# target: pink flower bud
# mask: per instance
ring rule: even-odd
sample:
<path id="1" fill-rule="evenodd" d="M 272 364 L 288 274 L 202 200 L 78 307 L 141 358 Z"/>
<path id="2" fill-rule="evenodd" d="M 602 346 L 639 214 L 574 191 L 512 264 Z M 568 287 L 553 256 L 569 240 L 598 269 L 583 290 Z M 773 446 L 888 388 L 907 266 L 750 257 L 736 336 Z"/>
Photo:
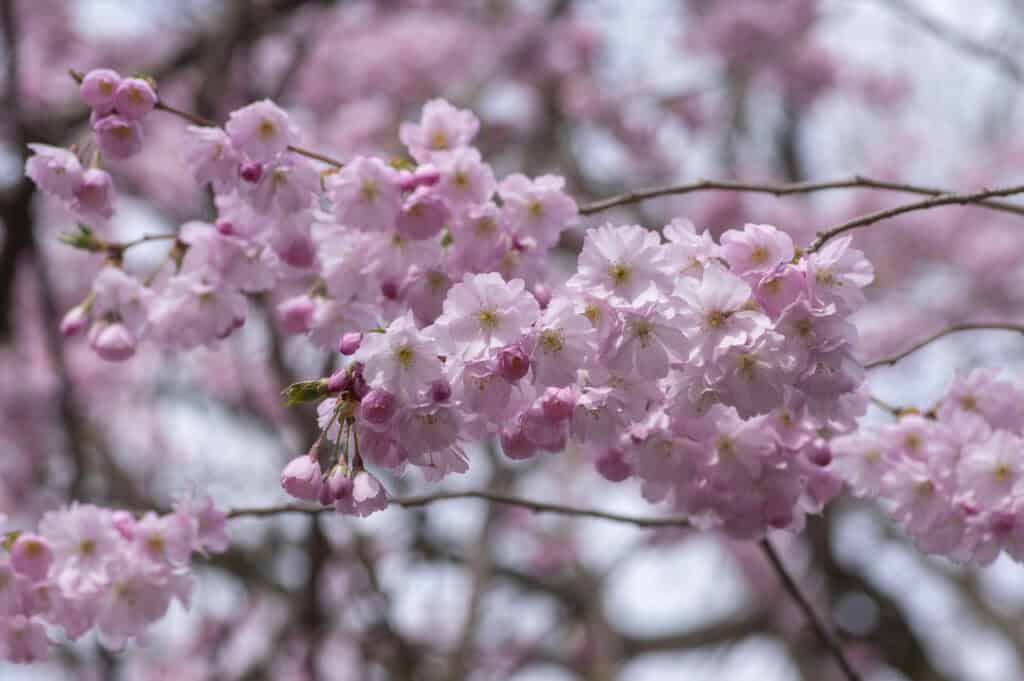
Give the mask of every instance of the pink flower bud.
<path id="1" fill-rule="evenodd" d="M 305 269 L 312 266 L 316 259 L 316 247 L 308 233 L 296 232 L 289 234 L 283 238 L 275 239 L 272 245 L 275 251 L 285 263 L 293 267 Z"/>
<path id="2" fill-rule="evenodd" d="M 340 353 L 346 356 L 349 356 L 355 353 L 360 347 L 362 340 L 362 334 L 358 332 L 349 332 L 342 335 L 338 348 Z"/>
<path id="3" fill-rule="evenodd" d="M 388 503 L 387 492 L 379 480 L 367 471 L 359 471 L 352 480 L 351 491 L 349 495 L 340 496 L 335 503 L 335 507 L 339 512 L 364 517 L 387 507 Z"/>
<path id="4" fill-rule="evenodd" d="M 119 114 L 131 120 L 137 120 L 152 111 L 157 102 L 157 93 L 149 82 L 141 78 L 128 78 L 121 81 L 114 94 L 113 103 Z"/>
<path id="5" fill-rule="evenodd" d="M 136 350 L 136 338 L 123 323 L 117 322 L 94 326 L 90 334 L 90 345 L 99 357 L 107 361 L 123 361 L 132 357 Z"/>
<path id="6" fill-rule="evenodd" d="M 397 300 L 399 295 L 400 289 L 399 284 L 392 280 L 386 280 L 381 283 L 381 293 L 387 300 Z"/>
<path id="7" fill-rule="evenodd" d="M 532 294 L 536 300 L 541 310 L 545 310 L 548 306 L 552 298 L 551 291 L 545 285 L 538 283 L 532 288 Z"/>
<path id="8" fill-rule="evenodd" d="M 519 345 L 511 345 L 505 347 L 498 351 L 497 356 L 497 373 L 509 382 L 515 382 L 522 378 L 528 373 L 530 366 L 530 361 L 525 351 Z"/>
<path id="9" fill-rule="evenodd" d="M 557 423 L 568 419 L 572 414 L 575 407 L 575 396 L 571 387 L 567 387 L 559 388 L 549 387 L 542 396 L 541 400 L 541 404 L 544 416 L 553 423 Z"/>
<path id="10" fill-rule="evenodd" d="M 45 579 L 53 560 L 53 552 L 48 542 L 38 535 L 27 533 L 19 536 L 10 549 L 10 559 L 11 567 L 17 572 L 34 581 L 40 581 Z"/>
<path id="11" fill-rule="evenodd" d="M 611 448 L 604 451 L 597 459 L 595 463 L 596 469 L 603 477 L 612 482 L 620 482 L 628 478 L 632 473 L 632 468 L 625 460 L 622 451 L 616 448 Z"/>
<path id="12" fill-rule="evenodd" d="M 433 382 L 430 387 L 430 397 L 433 402 L 438 403 L 446 402 L 450 399 L 452 392 L 451 385 L 446 379 L 442 378 Z"/>
<path id="13" fill-rule="evenodd" d="M 286 332 L 295 334 L 304 333 L 310 329 L 315 312 L 315 305 L 308 295 L 300 295 L 284 301 L 278 305 L 277 312 L 282 326 Z"/>
<path id="14" fill-rule="evenodd" d="M 344 469 L 340 466 L 336 465 L 331 470 L 321 487 L 319 500 L 322 505 L 328 506 L 342 499 L 350 498 L 352 493 L 353 482 Z"/>
<path id="15" fill-rule="evenodd" d="M 441 175 L 440 171 L 429 163 L 418 167 L 413 173 L 408 171 L 401 173 L 398 185 L 403 191 L 411 191 L 421 186 L 432 186 L 436 184 L 440 181 Z"/>
<path id="16" fill-rule="evenodd" d="M 828 444 L 823 440 L 817 440 L 807 449 L 807 457 L 810 462 L 818 466 L 824 467 L 829 465 L 833 458 Z"/>
<path id="17" fill-rule="evenodd" d="M 137 154 L 142 150 L 143 142 L 141 125 L 137 122 L 115 114 L 111 114 L 98 119 L 92 126 L 93 133 L 101 152 L 108 157 L 116 159 L 127 159 Z"/>
<path id="18" fill-rule="evenodd" d="M 235 234 L 235 229 L 234 225 L 231 221 L 224 219 L 218 219 L 215 224 L 216 228 L 220 234 L 227 236 Z"/>
<path id="19" fill-rule="evenodd" d="M 318 500 L 323 483 L 321 470 L 315 454 L 318 450 L 317 445 L 309 452 L 311 453 L 297 457 L 288 463 L 282 472 L 281 481 L 282 488 L 293 497 L 305 500 Z"/>
<path id="20" fill-rule="evenodd" d="M 394 415 L 397 409 L 397 401 L 394 395 L 388 391 L 380 388 L 375 388 L 370 390 L 362 400 L 360 406 L 360 416 L 371 424 L 382 425 L 387 423 Z"/>
<path id="21" fill-rule="evenodd" d="M 450 218 L 451 214 L 445 202 L 439 198 L 426 194 L 418 196 L 414 193 L 397 219 L 395 227 L 399 234 L 411 240 L 424 240 L 435 236 L 440 233 Z"/>
<path id="22" fill-rule="evenodd" d="M 521 427 L 516 426 L 511 428 L 506 428 L 502 430 L 500 438 L 501 447 L 506 456 L 511 459 L 522 460 L 533 457 L 537 452 L 537 448 L 526 436 Z"/>
<path id="23" fill-rule="evenodd" d="M 112 515 L 112 523 L 115 528 L 124 539 L 131 541 L 135 535 L 136 519 L 129 511 L 114 511 Z"/>
<path id="24" fill-rule="evenodd" d="M 351 374 L 347 368 L 343 368 L 334 373 L 328 378 L 327 387 L 328 393 L 335 394 L 350 390 L 352 386 L 352 378 Z"/>
<path id="25" fill-rule="evenodd" d="M 102 115 L 110 112 L 114 106 L 114 96 L 121 81 L 120 75 L 115 71 L 108 69 L 94 69 L 85 75 L 79 89 L 80 94 L 85 102 L 95 111 Z"/>
<path id="26" fill-rule="evenodd" d="M 71 337 L 79 333 L 85 328 L 89 321 L 88 314 L 81 304 L 70 309 L 63 318 L 60 328 L 61 332 L 64 337 Z"/>
<path id="27" fill-rule="evenodd" d="M 239 175 L 243 181 L 256 184 L 261 179 L 263 172 L 263 165 L 259 162 L 251 161 L 241 164 L 239 171 Z"/>

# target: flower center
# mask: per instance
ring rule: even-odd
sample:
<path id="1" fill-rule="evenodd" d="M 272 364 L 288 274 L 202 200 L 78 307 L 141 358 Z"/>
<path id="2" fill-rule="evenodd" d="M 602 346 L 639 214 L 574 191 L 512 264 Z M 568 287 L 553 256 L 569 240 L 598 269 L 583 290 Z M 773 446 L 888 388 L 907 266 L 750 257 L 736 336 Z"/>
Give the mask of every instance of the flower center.
<path id="1" fill-rule="evenodd" d="M 481 310 L 476 314 L 481 328 L 486 329 L 492 329 L 498 326 L 499 319 L 497 313 L 492 309 L 486 308 Z"/>
<path id="2" fill-rule="evenodd" d="M 707 324 L 712 328 L 717 328 L 725 322 L 728 316 L 724 311 L 716 310 L 709 313 L 706 318 Z"/>
<path id="3" fill-rule="evenodd" d="M 414 363 L 415 358 L 415 354 L 411 347 L 407 345 L 397 347 L 394 353 L 395 358 L 401 367 L 407 369 L 411 367 Z"/>
<path id="4" fill-rule="evenodd" d="M 260 123 L 258 129 L 258 135 L 262 141 L 269 141 L 277 134 L 277 128 L 274 122 L 268 118 L 263 118 Z"/>
<path id="5" fill-rule="evenodd" d="M 361 191 L 362 198 L 367 202 L 373 202 L 378 194 L 378 185 L 373 181 L 367 181 L 362 184 Z"/>
<path id="6" fill-rule="evenodd" d="M 1001 462 L 995 467 L 994 475 L 997 481 L 1002 482 L 1006 481 L 1010 477 L 1012 470 L 1009 464 L 1005 462 Z"/>
<path id="7" fill-rule="evenodd" d="M 561 352 L 564 345 L 564 340 L 559 330 L 555 329 L 546 329 L 540 333 L 538 341 L 541 348 L 545 353 L 550 354 Z"/>
<path id="8" fill-rule="evenodd" d="M 631 269 L 627 265 L 620 262 L 615 264 L 610 270 L 610 274 L 616 286 L 618 286 L 628 282 L 631 275 Z"/>
<path id="9" fill-rule="evenodd" d="M 432 134 L 430 143 L 432 148 L 435 150 L 446 150 L 449 146 L 447 138 L 443 131 L 437 130 Z"/>
<path id="10" fill-rule="evenodd" d="M 757 362 L 756 356 L 749 353 L 747 353 L 740 356 L 737 369 L 739 374 L 744 378 L 749 381 L 753 380 L 755 375 L 755 370 Z"/>

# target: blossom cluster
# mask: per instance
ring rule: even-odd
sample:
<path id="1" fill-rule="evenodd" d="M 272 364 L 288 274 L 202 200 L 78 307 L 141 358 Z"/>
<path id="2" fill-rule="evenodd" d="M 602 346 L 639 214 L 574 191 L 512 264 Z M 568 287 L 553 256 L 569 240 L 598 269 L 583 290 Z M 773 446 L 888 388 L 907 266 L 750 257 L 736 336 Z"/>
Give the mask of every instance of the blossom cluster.
<path id="1" fill-rule="evenodd" d="M 322 440 L 333 444 L 325 458 L 323 441 L 287 466 L 283 486 L 297 497 L 335 504 L 343 512 L 367 513 L 385 506 L 384 492 L 363 464 L 402 471 L 408 464 L 423 469 L 430 480 L 468 468 L 464 444 L 495 437 L 508 457 L 518 460 L 580 446 L 592 453 L 598 470 L 611 481 L 638 477 L 648 500 L 669 500 L 676 508 L 739 537 L 755 536 L 770 528 L 800 528 L 805 512 L 816 510 L 841 490 L 841 480 L 830 470 L 825 436 L 848 431 L 864 411 L 863 368 L 854 357 L 856 331 L 846 318 L 864 302 L 862 290 L 872 279 L 870 265 L 845 237 L 810 255 L 798 255 L 788 235 L 772 226 L 753 224 L 724 233 L 720 243 L 679 219 L 658 233 L 639 226 L 605 226 L 588 231 L 576 273 L 561 290 L 540 297 L 520 279 L 507 280 L 498 273 L 468 274 L 449 290 L 433 323 L 422 325 L 410 310 L 380 329 L 343 340 L 352 362 L 324 384 L 335 395 L 320 405 Z"/>
<path id="2" fill-rule="evenodd" d="M 845 480 L 855 495 L 881 499 L 889 509 L 892 517 L 923 552 L 939 554 L 964 563 L 989 564 L 1004 550 L 1017 561 L 1024 561 L 1024 402 L 1024 391 L 992 369 L 981 368 L 966 372 L 958 372 L 941 401 L 925 415 L 910 412 L 891 425 L 837 437 L 830 444 L 833 461 L 830 468 Z"/>
<path id="3" fill-rule="evenodd" d="M 163 616 L 174 599 L 188 606 L 192 583 L 189 566 L 192 553 L 222 552 L 228 547 L 224 515 L 213 508 L 210 499 L 180 501 L 173 512 L 161 516 L 150 512 L 138 518 L 130 513 L 79 504 L 44 514 L 36 532 L 8 531 L 0 553 L 0 658 L 21 664 L 45 659 L 53 643 L 50 636 L 59 628 L 67 639 L 76 639 L 94 628 L 104 645 L 116 649 L 143 633 L 145 628 Z"/>
<path id="4" fill-rule="evenodd" d="M 248 293 L 305 290 L 278 303 L 283 328 L 350 358 L 336 375 L 317 381 L 322 433 L 309 453 L 288 464 L 281 479 L 286 490 L 298 497 L 335 505 L 343 512 L 365 514 L 386 506 L 386 491 L 365 465 L 398 471 L 418 466 L 431 481 L 468 468 L 465 445 L 493 437 L 511 459 L 583 446 L 609 480 L 638 478 L 648 499 L 662 500 L 736 536 L 754 536 L 770 528 L 800 528 L 805 511 L 819 509 L 841 486 L 827 465 L 826 438 L 850 430 L 864 409 L 863 368 L 854 356 L 856 331 L 846 318 L 864 302 L 862 289 L 873 280 L 872 267 L 846 237 L 831 240 L 820 250 L 803 254 L 784 231 L 751 223 L 715 239 L 680 218 L 656 232 L 637 226 L 604 226 L 587 231 L 576 273 L 563 285 L 555 285 L 547 273 L 548 254 L 579 215 L 559 176 L 499 178 L 471 144 L 480 127 L 476 116 L 439 99 L 427 102 L 419 122 L 402 124 L 398 135 L 413 161 L 361 156 L 319 173 L 309 159 L 326 159 L 297 147 L 301 133 L 287 112 L 265 99 L 232 112 L 225 127 L 188 127 L 186 161 L 197 182 L 213 187 L 219 216 L 214 224 L 192 222 L 181 227 L 171 251 L 173 273 L 141 281 L 123 271 L 123 249 L 114 249 L 85 301 L 64 319 L 68 335 L 88 326 L 91 345 L 106 360 L 130 358 L 140 338 L 182 351 L 232 334 L 245 320 Z M 36 156 L 29 171 L 47 192 L 56 174 Z"/>

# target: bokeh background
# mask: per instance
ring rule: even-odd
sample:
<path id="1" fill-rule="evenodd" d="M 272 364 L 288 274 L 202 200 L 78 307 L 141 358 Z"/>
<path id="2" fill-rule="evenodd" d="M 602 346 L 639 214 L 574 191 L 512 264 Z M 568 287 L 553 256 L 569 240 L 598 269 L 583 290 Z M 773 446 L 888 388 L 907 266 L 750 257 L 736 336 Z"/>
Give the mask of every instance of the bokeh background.
<path id="1" fill-rule="evenodd" d="M 246 327 L 216 348 L 171 355 L 144 347 L 130 363 L 110 364 L 56 331 L 61 314 L 81 300 L 102 262 L 56 241 L 74 222 L 61 208 L 40 199 L 22 174 L 28 141 L 71 146 L 88 136 L 87 113 L 66 70 L 106 66 L 154 75 L 167 102 L 218 120 L 250 100 L 272 97 L 299 119 L 310 146 L 343 158 L 359 153 L 398 154 L 398 122 L 416 118 L 423 101 L 441 95 L 483 119 L 478 145 L 499 172 L 561 173 L 580 203 L 637 188 L 704 178 L 786 182 L 863 176 L 964 190 L 1021 180 L 1024 4 L 1018 0 L 223 0 L 0 0 L 3 61 L 0 162 L 0 512 L 26 524 L 69 498 L 125 507 L 163 506 L 186 489 L 211 494 L 221 507 L 280 502 L 279 471 L 316 436 L 311 409 L 284 410 L 277 393 L 293 379 L 322 375 L 333 360 L 280 328 L 271 298 L 255 301 Z M 87 637 L 46 664 L 23 669 L 0 664 L 0 678 L 157 681 L 416 679 L 826 680 L 840 676 L 756 547 L 709 533 L 643 530 L 596 521 L 548 517 L 461 499 L 419 510 L 390 509 L 369 519 L 292 517 L 232 521 L 232 550 L 195 568 L 201 580 L 189 613 L 177 607 L 146 639 L 114 655 Z M 1024 675 L 1024 568 L 1004 557 L 986 569 L 966 569 L 918 553 L 873 504 L 842 498 L 798 536 L 773 536 L 800 582 L 870 679 L 1003 681 Z M 855 240 L 877 267 L 870 305 L 858 315 L 863 360 L 881 357 L 953 322 L 1020 320 L 1024 247 L 1020 217 L 965 206 L 907 214 L 859 232 Z M 847 190 L 789 198 L 715 191 L 658 199 L 588 218 L 559 245 L 558 262 L 569 273 L 585 227 L 609 220 L 656 227 L 679 215 L 716 234 L 749 221 L 775 224 L 806 244 L 818 229 L 906 200 L 898 194 Z M 211 216 L 209 200 L 182 169 L 179 119 L 155 115 L 146 120 L 146 153 L 112 167 L 120 194 L 113 234 L 125 239 Z M 473 450 L 470 474 L 445 484 L 635 513 L 653 513 L 633 483 L 606 483 L 582 453 L 570 451 L 514 465 L 485 447 Z M 891 403 L 926 408 L 939 396 L 956 369 L 988 365 L 1020 370 L 1021 340 L 1008 334 L 980 332 L 947 337 L 893 367 L 870 372 L 871 393 Z M 127 267 L 144 272 L 163 257 L 165 244 L 134 249 Z M 411 475 L 384 481 L 397 494 L 431 489 Z"/>

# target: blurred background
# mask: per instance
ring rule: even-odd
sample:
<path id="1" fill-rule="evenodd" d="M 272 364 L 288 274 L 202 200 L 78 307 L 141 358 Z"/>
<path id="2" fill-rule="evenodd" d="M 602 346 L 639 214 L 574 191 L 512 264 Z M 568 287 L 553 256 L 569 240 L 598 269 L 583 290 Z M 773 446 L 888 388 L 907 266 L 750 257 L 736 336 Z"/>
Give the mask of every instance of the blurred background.
<path id="1" fill-rule="evenodd" d="M 36 194 L 22 172 L 30 140 L 66 147 L 86 138 L 88 115 L 66 70 L 103 66 L 155 76 L 165 101 L 216 120 L 253 99 L 272 97 L 298 118 L 310 147 L 344 158 L 360 153 L 398 154 L 397 126 L 433 96 L 476 110 L 483 123 L 477 144 L 499 172 L 561 173 L 580 203 L 647 186 L 706 178 L 785 182 L 863 176 L 961 190 L 1021 181 L 1024 3 L 1019 0 L 309 0 L 0 0 L 3 111 L 0 118 L 0 511 L 25 524 L 71 499 L 124 507 L 162 507 L 186 490 L 212 494 L 220 508 L 283 501 L 278 473 L 316 437 L 312 409 L 284 409 L 277 394 L 289 381 L 322 375 L 332 359 L 280 328 L 271 298 L 257 301 L 244 328 L 216 348 L 171 355 L 146 346 L 127 364 L 105 364 L 78 339 L 65 341 L 56 330 L 62 314 L 84 297 L 101 261 L 56 241 L 74 220 Z M 176 607 L 148 639 L 112 655 L 87 636 L 46 664 L 22 669 L 0 663 L 0 679 L 198 681 L 435 679 L 598 680 L 824 680 L 841 677 L 755 545 L 704 533 L 644 530 L 589 520 L 557 518 L 460 499 L 418 510 L 391 509 L 367 519 L 292 517 L 232 521 L 232 550 L 196 567 L 200 580 L 190 612 Z M 798 536 L 772 537 L 819 611 L 828 612 L 841 641 L 870 679 L 1003 681 L 1024 675 L 1024 568 L 1003 557 L 989 568 L 968 570 L 919 554 L 873 504 L 842 498 Z M 885 355 L 955 321 L 1020 321 L 1024 293 L 1019 215 L 947 206 L 906 215 L 858 232 L 855 242 L 876 265 L 870 304 L 857 318 L 865 361 Z M 909 199 L 899 194 L 844 190 L 790 198 L 716 191 L 653 200 L 586 218 L 583 227 L 612 220 L 656 227 L 679 215 L 716 234 L 749 221 L 775 224 L 806 244 L 817 230 Z M 155 115 L 146 120 L 146 151 L 135 160 L 111 164 L 120 195 L 112 231 L 126 239 L 212 216 L 209 200 L 183 171 L 178 118 Z M 632 513 L 653 513 L 633 483 L 608 484 L 578 451 L 513 463 L 479 447 L 469 474 L 445 484 Z M 959 368 L 1021 366 L 1020 340 L 1008 334 L 977 332 L 945 338 L 894 367 L 870 372 L 871 393 L 896 405 L 928 407 Z M 143 272 L 162 257 L 166 244 L 134 249 L 129 267 Z M 433 488 L 412 474 L 384 481 L 396 495 Z M 559 253 L 568 273 L 582 239 L 580 229 L 564 237 Z"/>

